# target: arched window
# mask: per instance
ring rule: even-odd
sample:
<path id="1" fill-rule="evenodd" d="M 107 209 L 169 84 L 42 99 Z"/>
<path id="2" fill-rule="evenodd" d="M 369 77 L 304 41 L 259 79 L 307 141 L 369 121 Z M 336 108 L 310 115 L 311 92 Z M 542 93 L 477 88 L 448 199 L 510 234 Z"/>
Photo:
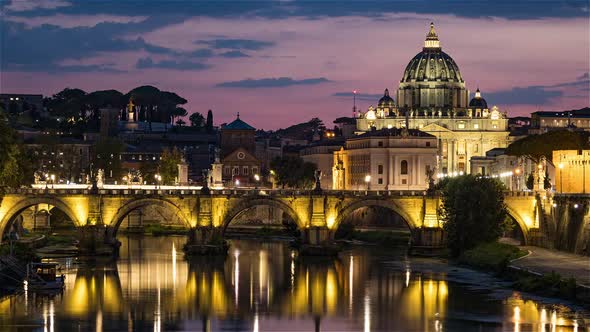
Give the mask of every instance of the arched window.
<path id="1" fill-rule="evenodd" d="M 401 163 L 401 174 L 403 175 L 407 175 L 408 173 L 408 162 L 406 160 L 402 160 Z"/>

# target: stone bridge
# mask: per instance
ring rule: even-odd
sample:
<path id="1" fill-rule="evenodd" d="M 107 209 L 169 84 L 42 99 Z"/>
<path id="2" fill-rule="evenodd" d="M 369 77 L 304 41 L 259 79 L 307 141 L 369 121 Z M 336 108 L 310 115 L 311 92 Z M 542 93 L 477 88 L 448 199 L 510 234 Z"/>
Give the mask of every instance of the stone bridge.
<path id="1" fill-rule="evenodd" d="M 42 189 L 24 188 L 10 191 L 0 199 L 0 234 L 5 235 L 18 215 L 26 209 L 39 204 L 47 204 L 62 210 L 81 231 L 81 242 L 90 243 L 92 248 L 102 244 L 113 245 L 117 243 L 116 236 L 121 223 L 130 212 L 151 205 L 161 206 L 173 213 L 193 232 L 199 232 L 203 230 L 214 231 L 222 235 L 228 225 L 245 211 L 260 205 L 268 205 L 282 210 L 294 221 L 302 232 L 304 243 L 319 244 L 332 239 L 335 231 L 346 217 L 359 208 L 373 206 L 387 208 L 402 217 L 412 234 L 412 247 L 435 247 L 443 244 L 442 227 L 438 209 L 441 203 L 439 197 L 426 195 L 422 192 L 402 191 L 335 191 L 261 190 L 253 189 L 231 190 L 212 190 L 206 194 L 197 189 L 101 189 L 93 191 L 88 189 Z M 552 198 L 537 194 L 520 192 L 507 194 L 505 200 L 509 214 L 517 223 L 523 235 L 523 243 L 528 244 L 544 243 L 544 234 L 542 229 L 546 222 L 548 210 L 550 217 L 556 210 Z M 207 241 L 197 235 L 198 241 Z"/>

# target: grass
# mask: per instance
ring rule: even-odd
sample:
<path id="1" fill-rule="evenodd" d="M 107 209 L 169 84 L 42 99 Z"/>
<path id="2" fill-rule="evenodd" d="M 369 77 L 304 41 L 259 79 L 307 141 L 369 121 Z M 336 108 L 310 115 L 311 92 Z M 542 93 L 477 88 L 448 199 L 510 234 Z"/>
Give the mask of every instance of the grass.
<path id="1" fill-rule="evenodd" d="M 507 244 L 495 242 L 481 244 L 472 249 L 466 251 L 458 257 L 459 263 L 475 267 L 480 269 L 489 270 L 497 272 L 501 272 L 505 270 L 509 264 L 511 260 L 524 256 L 527 252 L 522 250 L 515 246 Z"/>
<path id="2" fill-rule="evenodd" d="M 382 231 L 353 231 L 351 238 L 355 240 L 381 245 L 389 247 L 394 247 L 402 245 L 407 247 L 409 240 L 410 236 L 410 232 Z"/>
<path id="3" fill-rule="evenodd" d="M 516 274 L 512 277 L 515 279 L 513 287 L 521 291 L 532 292 L 548 296 L 564 298 L 574 300 L 576 299 L 576 279 L 572 277 L 568 278 L 564 278 L 559 274 L 552 271 L 552 273 L 541 276 Z"/>
<path id="4" fill-rule="evenodd" d="M 387 247 L 392 247 L 407 246 L 411 235 L 409 231 L 394 230 L 392 231 L 379 230 L 363 231 L 358 231 L 353 224 L 346 223 L 341 225 L 337 230 L 335 236 L 336 239 L 351 240 L 356 240 L 373 244 L 375 244 Z"/>
<path id="5" fill-rule="evenodd" d="M 148 225 L 144 227 L 144 233 L 150 234 L 154 236 L 175 235 L 186 235 L 187 233 L 187 229 L 183 227 L 173 226 L 167 226 L 154 224 L 152 225 Z"/>

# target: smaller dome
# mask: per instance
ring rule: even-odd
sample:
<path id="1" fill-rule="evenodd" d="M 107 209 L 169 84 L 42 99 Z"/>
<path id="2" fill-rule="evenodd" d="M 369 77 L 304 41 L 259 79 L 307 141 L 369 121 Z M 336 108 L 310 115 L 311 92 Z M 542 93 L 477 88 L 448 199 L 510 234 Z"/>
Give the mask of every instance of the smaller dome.
<path id="1" fill-rule="evenodd" d="M 388 89 L 385 89 L 384 94 L 384 96 L 379 100 L 378 105 L 379 108 L 387 107 L 391 107 L 390 108 L 394 106 L 394 102 L 393 98 L 390 97 Z"/>
<path id="2" fill-rule="evenodd" d="M 487 103 L 485 99 L 481 97 L 481 94 L 479 88 L 476 91 L 474 98 L 473 97 L 469 103 L 469 107 L 471 108 L 482 109 L 488 109 Z"/>

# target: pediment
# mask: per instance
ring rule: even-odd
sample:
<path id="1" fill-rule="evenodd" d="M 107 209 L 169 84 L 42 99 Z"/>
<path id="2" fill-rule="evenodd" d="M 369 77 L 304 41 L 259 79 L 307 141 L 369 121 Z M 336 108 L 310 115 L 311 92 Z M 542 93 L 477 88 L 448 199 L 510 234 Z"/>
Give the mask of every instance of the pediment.
<path id="1" fill-rule="evenodd" d="M 223 158 L 222 163 L 226 163 L 227 161 L 242 162 L 258 162 L 258 159 L 244 148 L 239 148 L 231 152 L 225 157 Z"/>
<path id="2" fill-rule="evenodd" d="M 449 129 L 442 126 L 438 124 L 434 123 L 431 123 L 421 128 L 420 130 L 428 133 L 433 132 L 437 133 L 444 132 L 452 133 L 454 131 L 449 130 Z"/>

